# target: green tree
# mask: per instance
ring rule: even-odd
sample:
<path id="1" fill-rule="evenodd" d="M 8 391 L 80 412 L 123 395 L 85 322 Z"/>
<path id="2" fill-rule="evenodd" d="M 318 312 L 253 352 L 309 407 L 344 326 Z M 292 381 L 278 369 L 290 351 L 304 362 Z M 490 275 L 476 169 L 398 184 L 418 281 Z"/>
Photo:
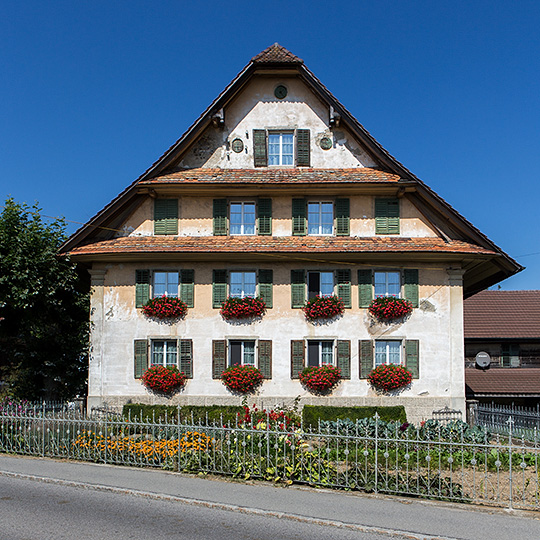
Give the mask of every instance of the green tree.
<path id="1" fill-rule="evenodd" d="M 17 203 L 11 198 L 6 201 L 0 219 L 0 395 L 31 400 L 42 399 L 66 399 L 85 391 L 89 326 L 89 303 L 88 280 L 77 272 L 76 266 L 65 256 L 58 255 L 58 249 L 66 238 L 64 221 L 60 220 L 47 223 L 42 220 L 39 208 Z"/>

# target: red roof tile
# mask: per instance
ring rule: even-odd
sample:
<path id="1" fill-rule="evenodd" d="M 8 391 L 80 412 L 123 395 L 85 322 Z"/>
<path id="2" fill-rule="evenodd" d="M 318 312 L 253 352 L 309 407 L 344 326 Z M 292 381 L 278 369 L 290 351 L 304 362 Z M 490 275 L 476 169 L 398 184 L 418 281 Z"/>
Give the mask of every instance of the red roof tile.
<path id="1" fill-rule="evenodd" d="M 535 394 L 540 395 L 540 369 L 535 368 L 507 369 L 501 368 L 489 369 L 485 371 L 473 368 L 465 369 L 465 383 L 474 394 Z"/>
<path id="2" fill-rule="evenodd" d="M 228 169 L 206 168 L 195 168 L 168 174 L 140 182 L 139 185 L 180 183 L 184 184 L 199 183 L 261 183 L 270 184 L 333 183 L 349 183 L 390 182 L 395 183 L 401 179 L 398 175 L 370 168 L 336 169 L 316 169 L 294 168 L 272 169 L 263 168 L 259 169 Z"/>
<path id="3" fill-rule="evenodd" d="M 402 252 L 413 253 L 428 253 L 432 252 L 483 255 L 493 255 L 493 252 L 479 246 L 460 241 L 446 242 L 439 238 L 430 237 L 424 238 L 410 238 L 388 237 L 384 238 L 328 237 L 305 236 L 301 237 L 286 236 L 282 237 L 272 236 L 199 236 L 195 237 L 173 236 L 130 236 L 101 241 L 77 247 L 69 252 L 73 255 L 92 254 L 149 253 L 172 253 L 176 252 L 197 253 L 213 252 L 228 253 L 304 253 L 320 252 L 325 253 L 353 253 L 357 252 L 398 253 Z"/>
<path id="4" fill-rule="evenodd" d="M 277 43 L 275 43 L 251 59 L 252 63 L 269 63 L 273 64 L 278 63 L 291 63 L 302 64 L 303 60 L 293 54 L 285 48 Z"/>
<path id="5" fill-rule="evenodd" d="M 540 290 L 519 291 L 483 291 L 472 296 L 464 301 L 464 332 L 465 338 L 540 338 Z"/>

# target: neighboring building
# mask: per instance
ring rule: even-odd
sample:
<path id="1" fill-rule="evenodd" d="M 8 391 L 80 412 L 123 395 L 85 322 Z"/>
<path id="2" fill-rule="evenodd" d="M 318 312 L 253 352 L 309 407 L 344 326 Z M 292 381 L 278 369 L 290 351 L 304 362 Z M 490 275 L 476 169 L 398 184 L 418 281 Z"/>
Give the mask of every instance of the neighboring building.
<path id="1" fill-rule="evenodd" d="M 463 298 L 520 271 L 521 267 L 381 147 L 295 55 L 276 44 L 254 57 L 190 128 L 156 163 L 69 239 L 62 250 L 87 267 L 92 276 L 92 330 L 88 405 L 134 402 L 207 403 L 240 403 L 219 381 L 224 366 L 239 362 L 259 366 L 266 378 L 255 399 L 266 406 L 290 402 L 299 395 L 302 402 L 344 405 L 404 404 L 412 421 L 431 416 L 433 410 L 445 407 L 464 410 Z M 190 377 L 186 387 L 171 399 L 154 396 L 137 379 L 151 362 L 177 363 Z M 394 395 L 378 395 L 365 380 L 376 363 L 403 362 L 414 374 L 412 386 Z M 329 397 L 314 396 L 302 387 L 297 376 L 303 366 L 327 362 L 339 365 L 344 378 Z M 262 295 L 270 308 L 260 320 L 230 323 L 220 317 L 220 302 L 229 295 Z M 186 318 L 172 325 L 145 318 L 140 308 L 149 296 L 165 294 L 180 296 L 191 306 Z M 408 297 L 415 305 L 412 315 L 399 323 L 384 324 L 374 321 L 367 309 L 373 296 L 395 294 Z M 343 316 L 319 325 L 307 322 L 300 308 L 311 295 L 334 293 L 342 297 L 347 307 Z"/>
<path id="2" fill-rule="evenodd" d="M 465 374 L 467 399 L 476 399 L 484 403 L 514 404 L 528 407 L 537 405 L 540 401 L 540 290 L 516 291 L 486 290 L 466 299 L 464 305 L 465 360 L 466 370 Z M 491 364 L 484 370 L 476 366 L 475 357 L 480 351 L 490 354 Z"/>

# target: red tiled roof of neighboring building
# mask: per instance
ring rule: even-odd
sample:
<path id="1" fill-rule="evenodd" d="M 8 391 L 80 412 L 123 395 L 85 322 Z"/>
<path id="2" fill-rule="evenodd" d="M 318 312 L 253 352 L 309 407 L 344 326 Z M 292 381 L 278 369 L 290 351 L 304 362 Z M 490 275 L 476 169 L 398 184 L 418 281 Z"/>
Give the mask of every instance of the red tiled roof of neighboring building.
<path id="1" fill-rule="evenodd" d="M 251 61 L 254 63 L 291 63 L 302 64 L 303 60 L 293 54 L 285 48 L 277 43 L 275 43 L 266 49 L 252 58 Z"/>
<path id="2" fill-rule="evenodd" d="M 269 168 L 253 169 L 229 169 L 207 168 L 196 168 L 167 174 L 140 182 L 138 185 L 178 183 L 186 184 L 197 183 L 259 183 L 270 184 L 333 183 L 344 183 L 397 182 L 401 179 L 398 175 L 371 168 L 331 169 L 293 168 L 273 169 Z"/>
<path id="3" fill-rule="evenodd" d="M 466 385 L 475 395 L 482 394 L 536 394 L 540 395 L 540 369 L 536 368 L 500 368 L 481 370 L 473 368 L 465 369 L 465 381 Z"/>
<path id="4" fill-rule="evenodd" d="M 260 253 L 348 253 L 369 252 L 386 253 L 415 252 L 428 253 L 432 252 L 483 255 L 493 255 L 493 252 L 479 246 L 456 240 L 447 242 L 442 239 L 433 237 L 412 238 L 392 237 L 380 238 L 368 237 L 364 238 L 348 237 L 282 236 L 198 236 L 194 237 L 174 236 L 130 236 L 95 242 L 79 246 L 69 252 L 73 255 L 94 254 L 145 253 L 172 253 L 176 252 L 209 253 L 241 253 L 245 252 Z"/>
<path id="5" fill-rule="evenodd" d="M 498 291 L 491 291 L 487 290 L 476 294 L 464 300 L 464 334 L 465 338 L 507 339 L 512 338 L 540 338 L 540 290 Z"/>

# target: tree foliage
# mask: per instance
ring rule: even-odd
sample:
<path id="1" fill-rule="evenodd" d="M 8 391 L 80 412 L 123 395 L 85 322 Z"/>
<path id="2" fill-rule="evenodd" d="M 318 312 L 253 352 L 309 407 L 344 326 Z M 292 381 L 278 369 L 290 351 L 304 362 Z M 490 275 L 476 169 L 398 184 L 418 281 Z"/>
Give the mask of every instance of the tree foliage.
<path id="1" fill-rule="evenodd" d="M 12 199 L 8 199 L 0 216 L 0 382 L 0 394 L 32 400 L 44 398 L 49 399 L 66 399 L 84 391 L 87 369 L 87 356 L 89 325 L 89 303 L 88 280 L 78 274 L 76 266 L 65 256 L 58 255 L 59 248 L 66 238 L 64 221 L 58 219 L 50 223 L 42 221 L 39 208 L 17 203 Z"/>

